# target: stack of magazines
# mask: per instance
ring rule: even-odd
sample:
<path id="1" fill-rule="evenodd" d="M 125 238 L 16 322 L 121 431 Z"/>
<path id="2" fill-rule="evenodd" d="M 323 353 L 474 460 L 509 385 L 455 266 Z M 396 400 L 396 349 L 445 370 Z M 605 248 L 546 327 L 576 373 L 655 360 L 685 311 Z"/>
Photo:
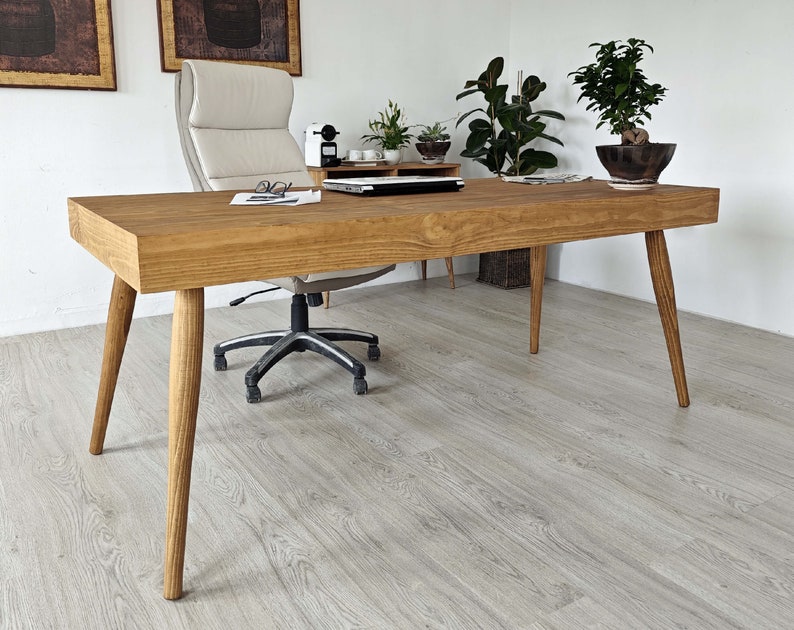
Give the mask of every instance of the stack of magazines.
<path id="1" fill-rule="evenodd" d="M 519 176 L 502 176 L 503 181 L 526 184 L 544 184 L 567 183 L 572 183 L 592 180 L 592 176 L 586 176 L 574 174 L 554 173 L 548 173 L 550 174 Z"/>

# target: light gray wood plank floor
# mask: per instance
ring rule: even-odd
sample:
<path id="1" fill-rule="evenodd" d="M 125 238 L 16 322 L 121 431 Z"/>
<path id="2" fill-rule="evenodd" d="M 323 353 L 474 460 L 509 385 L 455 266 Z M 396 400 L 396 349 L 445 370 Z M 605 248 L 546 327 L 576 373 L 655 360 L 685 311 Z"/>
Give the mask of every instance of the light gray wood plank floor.
<path id="1" fill-rule="evenodd" d="M 794 340 L 690 314 L 679 316 L 692 405 L 678 408 L 656 305 L 555 282 L 546 283 L 540 354 L 528 355 L 528 290 L 503 291 L 461 275 L 452 291 L 444 278 L 333 293 L 331 310 L 311 309 L 312 324 L 370 329 L 381 337 L 382 360 L 368 364 L 369 395 L 354 396 L 351 376 L 327 360 L 308 353 L 287 358 L 262 381 L 263 402 L 246 404 L 242 376 L 260 353 L 256 348 L 230 354 L 228 372 L 212 371 L 212 343 L 245 332 L 284 326 L 288 318 L 288 300 L 207 311 L 205 357 L 192 486 L 183 599 L 174 603 L 161 599 L 167 452 L 167 386 L 170 316 L 134 320 L 102 456 L 87 451 L 105 328 L 97 326 L 0 339 L 0 628 L 396 628 L 577 629 L 586 628 L 792 628 L 794 619 Z M 365 359 L 364 346 L 349 344 L 350 351 Z"/>

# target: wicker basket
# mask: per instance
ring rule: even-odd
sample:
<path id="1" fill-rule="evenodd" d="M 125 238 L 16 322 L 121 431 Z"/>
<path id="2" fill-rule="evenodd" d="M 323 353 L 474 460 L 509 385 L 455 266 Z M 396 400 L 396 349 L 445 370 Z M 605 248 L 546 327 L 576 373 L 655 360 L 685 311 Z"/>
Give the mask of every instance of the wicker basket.
<path id="1" fill-rule="evenodd" d="M 530 285 L 530 248 L 483 253 L 479 254 L 479 274 L 477 281 L 505 289 L 526 287 Z"/>

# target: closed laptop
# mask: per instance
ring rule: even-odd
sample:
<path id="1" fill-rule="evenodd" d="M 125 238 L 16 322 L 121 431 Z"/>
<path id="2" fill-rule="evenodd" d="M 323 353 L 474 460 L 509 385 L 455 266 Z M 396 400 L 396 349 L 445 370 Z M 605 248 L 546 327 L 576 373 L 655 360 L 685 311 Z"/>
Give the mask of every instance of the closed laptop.
<path id="1" fill-rule="evenodd" d="M 322 182 L 325 190 L 372 196 L 379 195 L 416 194 L 436 192 L 448 192 L 460 190 L 464 185 L 463 179 L 459 177 L 427 176 L 376 176 L 369 177 L 326 179 Z"/>

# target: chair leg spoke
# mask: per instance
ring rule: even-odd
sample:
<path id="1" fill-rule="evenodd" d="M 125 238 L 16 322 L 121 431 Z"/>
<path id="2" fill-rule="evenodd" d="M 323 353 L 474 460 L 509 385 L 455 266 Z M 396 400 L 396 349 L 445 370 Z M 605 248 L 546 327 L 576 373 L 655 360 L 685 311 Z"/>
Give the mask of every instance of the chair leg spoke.
<path id="1" fill-rule="evenodd" d="M 367 358 L 371 361 L 378 361 L 382 355 L 378 343 L 378 337 L 374 334 L 358 330 L 327 328 L 312 329 L 308 327 L 308 309 L 305 296 L 298 294 L 293 297 L 291 329 L 284 331 L 272 331 L 239 337 L 216 345 L 214 349 L 214 366 L 216 371 L 223 371 L 227 369 L 226 353 L 230 350 L 246 347 L 270 345 L 268 350 L 245 374 L 246 400 L 250 403 L 261 402 L 262 393 L 258 385 L 267 372 L 283 358 L 294 352 L 315 352 L 330 359 L 351 373 L 354 378 L 354 393 L 358 395 L 367 394 L 366 369 L 364 364 L 334 342 L 339 341 L 353 341 L 367 344 Z"/>

